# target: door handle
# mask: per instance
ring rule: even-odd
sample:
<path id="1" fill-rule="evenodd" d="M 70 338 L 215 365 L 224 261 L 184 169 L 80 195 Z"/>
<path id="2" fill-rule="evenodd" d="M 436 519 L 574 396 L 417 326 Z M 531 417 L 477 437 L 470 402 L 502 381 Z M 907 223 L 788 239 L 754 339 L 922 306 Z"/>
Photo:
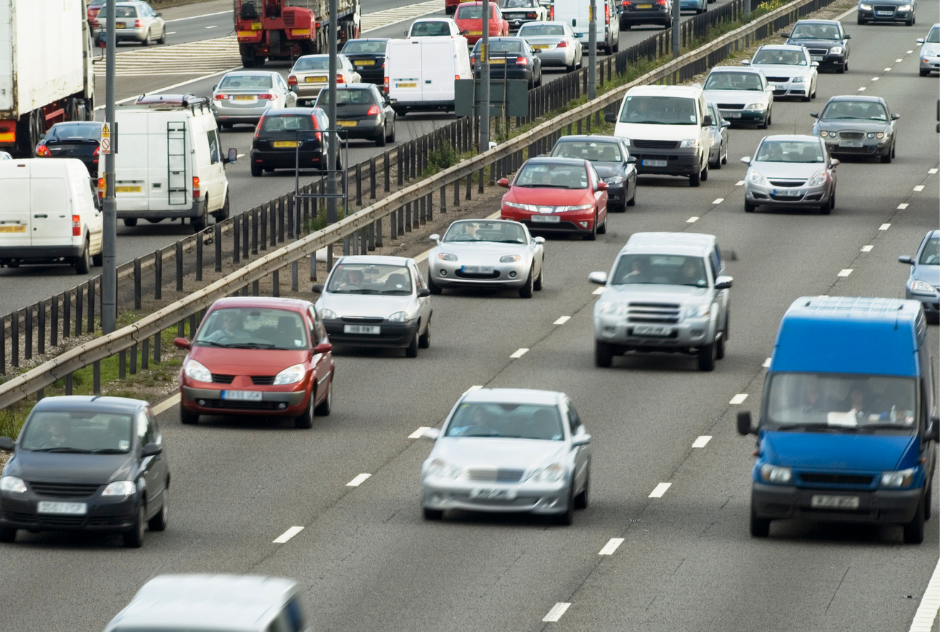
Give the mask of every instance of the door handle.
<path id="1" fill-rule="evenodd" d="M 46 214 L 36 214 L 35 213 L 34 218 L 48 218 L 48 215 Z"/>

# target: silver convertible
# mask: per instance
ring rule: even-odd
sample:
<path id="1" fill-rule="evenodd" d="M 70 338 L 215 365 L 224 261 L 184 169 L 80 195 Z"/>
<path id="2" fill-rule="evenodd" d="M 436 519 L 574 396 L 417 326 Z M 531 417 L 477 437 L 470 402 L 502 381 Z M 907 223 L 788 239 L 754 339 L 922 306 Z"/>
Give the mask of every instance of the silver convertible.
<path id="1" fill-rule="evenodd" d="M 440 430 L 423 428 L 422 437 L 436 440 L 430 455 L 423 465 L 423 516 L 429 520 L 441 520 L 446 509 L 486 512 L 521 512 L 552 515 L 559 524 L 572 524 L 574 510 L 587 508 L 590 484 L 591 440 L 571 402 L 564 393 L 526 389 L 482 389 L 465 393 L 457 402 Z"/>
<path id="2" fill-rule="evenodd" d="M 531 236 L 526 226 L 518 222 L 503 220 L 463 220 L 452 223 L 442 239 L 437 233 L 429 237 L 438 244 L 428 255 L 429 269 L 428 286 L 432 294 L 440 294 L 445 287 L 490 287 L 518 289 L 521 298 L 530 298 L 534 292 L 542 290 L 544 278 L 544 238 Z"/>

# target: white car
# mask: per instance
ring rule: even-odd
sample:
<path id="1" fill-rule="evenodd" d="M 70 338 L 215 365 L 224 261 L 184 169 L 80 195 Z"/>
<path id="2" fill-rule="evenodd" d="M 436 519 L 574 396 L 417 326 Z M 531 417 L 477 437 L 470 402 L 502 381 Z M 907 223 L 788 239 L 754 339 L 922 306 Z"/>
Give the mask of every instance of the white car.
<path id="1" fill-rule="evenodd" d="M 0 160 L 11 160 L 12 158 L 11 154 L 8 154 L 10 153 L 4 151 L 0 151 Z"/>
<path id="2" fill-rule="evenodd" d="M 214 86 L 211 108 L 216 119 L 222 128 L 227 129 L 235 124 L 244 123 L 255 125 L 267 110 L 289 107 L 294 107 L 298 99 L 278 72 L 252 71 L 233 71 L 226 74 L 218 85 Z"/>
<path id="3" fill-rule="evenodd" d="M 751 60 L 741 61 L 742 65 L 761 70 L 773 89 L 775 98 L 796 97 L 807 102 L 816 97 L 818 76 L 818 62 L 812 61 L 809 51 L 804 46 L 782 45 L 769 45 L 760 47 Z"/>
<path id="4" fill-rule="evenodd" d="M 288 83 L 290 90 L 296 94 L 296 105 L 301 106 L 305 102 L 315 101 L 321 90 L 329 86 L 329 55 L 324 54 L 302 56 L 296 60 L 289 74 Z M 337 84 L 361 83 L 361 77 L 348 58 L 344 55 L 338 54 L 336 59 L 337 69 Z"/>
<path id="5" fill-rule="evenodd" d="M 501 220 L 461 220 L 451 224 L 443 238 L 434 233 L 430 238 L 438 244 L 428 255 L 429 274 L 428 285 L 432 294 L 440 294 L 444 288 L 475 287 L 517 288 L 521 297 L 530 298 L 534 291 L 542 291 L 544 279 L 544 238 L 531 236 L 526 226 L 520 222 Z"/>
<path id="6" fill-rule="evenodd" d="M 717 105 L 723 118 L 734 124 L 757 124 L 760 129 L 766 129 L 771 123 L 774 92 L 762 71 L 758 69 L 727 67 L 716 67 L 709 73 L 704 84 L 705 99 Z"/>
<path id="7" fill-rule="evenodd" d="M 509 33 L 513 34 L 526 24 L 534 22 L 542 22 L 548 20 L 548 10 L 544 7 L 536 0 L 500 0 L 499 5 L 503 16 L 509 24 Z"/>

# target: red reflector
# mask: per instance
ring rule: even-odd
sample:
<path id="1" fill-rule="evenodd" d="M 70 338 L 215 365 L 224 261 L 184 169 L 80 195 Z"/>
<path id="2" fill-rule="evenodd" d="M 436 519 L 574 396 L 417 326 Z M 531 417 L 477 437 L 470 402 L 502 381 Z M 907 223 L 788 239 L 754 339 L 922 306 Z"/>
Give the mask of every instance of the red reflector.
<path id="1" fill-rule="evenodd" d="M 39 144 L 36 149 L 36 155 L 42 157 L 51 157 L 51 151 L 43 144 Z"/>
<path id="2" fill-rule="evenodd" d="M 72 215 L 72 237 L 81 237 L 81 226 L 80 215 Z"/>
<path id="3" fill-rule="evenodd" d="M 275 100 L 276 96 L 273 94 L 267 93 L 269 94 L 261 94 L 256 97 L 260 100 Z"/>
<path id="4" fill-rule="evenodd" d="M 106 188 L 105 183 L 105 178 L 98 178 L 98 196 L 101 200 L 105 197 L 105 192 Z"/>
<path id="5" fill-rule="evenodd" d="M 381 112 L 378 106 L 379 105 L 372 105 L 369 109 L 367 113 L 367 116 L 378 116 Z"/>

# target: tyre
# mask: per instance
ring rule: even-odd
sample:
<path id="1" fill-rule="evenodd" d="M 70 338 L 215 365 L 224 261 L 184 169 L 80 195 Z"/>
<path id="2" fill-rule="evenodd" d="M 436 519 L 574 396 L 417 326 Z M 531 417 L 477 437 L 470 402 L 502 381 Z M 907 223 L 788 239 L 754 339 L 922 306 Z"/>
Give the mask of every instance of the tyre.
<path id="1" fill-rule="evenodd" d="M 315 392 L 311 391 L 308 398 L 308 404 L 303 413 L 299 416 L 295 418 L 295 428 L 302 429 L 310 429 L 313 425 L 313 420 L 315 413 L 314 411 L 315 407 Z"/>
<path id="2" fill-rule="evenodd" d="M 374 140 L 375 146 L 378 147 L 382 147 L 386 146 L 387 141 L 387 137 L 385 132 L 384 125 L 383 128 L 379 134 Z"/>
<path id="3" fill-rule="evenodd" d="M 391 128 L 391 134 L 386 137 L 386 142 L 392 143 L 395 142 L 395 124 L 394 120 L 393 120 Z"/>
<path id="4" fill-rule="evenodd" d="M 525 285 L 519 288 L 519 296 L 522 298 L 531 298 L 533 295 L 534 288 L 533 271 L 531 266 L 526 280 Z"/>
<path id="5" fill-rule="evenodd" d="M 430 347 L 431 340 L 430 329 L 430 320 L 425 328 L 424 334 L 419 336 L 418 344 L 420 349 L 426 349 Z"/>
<path id="6" fill-rule="evenodd" d="M 438 521 L 442 520 L 443 516 L 443 510 L 432 509 L 428 508 L 423 508 L 423 515 L 425 520 L 434 521 Z"/>
<path id="7" fill-rule="evenodd" d="M 833 192 L 828 202 L 823 204 L 820 208 L 820 213 L 824 215 L 830 215 L 831 211 L 835 206 L 835 193 Z"/>
<path id="8" fill-rule="evenodd" d="M 924 515 L 925 521 L 929 521 L 931 516 L 932 510 L 932 484 L 926 488 L 924 499 Z"/>
<path id="9" fill-rule="evenodd" d="M 597 217 L 595 214 L 594 220 L 592 226 L 591 232 L 583 236 L 584 240 L 591 241 L 595 241 L 598 229 L 597 223 Z"/>
<path id="10" fill-rule="evenodd" d="M 605 219 L 603 223 L 598 227 L 597 232 L 599 234 L 606 234 L 607 232 L 607 222 L 608 220 L 606 216 Z"/>
<path id="11" fill-rule="evenodd" d="M 725 356 L 725 345 L 726 341 L 724 331 L 720 333 L 720 335 L 716 337 L 716 347 L 715 356 L 716 360 L 722 360 Z"/>
<path id="12" fill-rule="evenodd" d="M 708 179 L 709 172 L 709 168 L 706 161 L 706 165 L 704 169 L 702 170 L 701 175 L 701 181 L 707 181 Z"/>
<path id="13" fill-rule="evenodd" d="M 199 217 L 190 218 L 190 224 L 194 233 L 198 233 L 205 229 L 208 224 L 208 199 L 204 201 L 202 213 Z"/>
<path id="14" fill-rule="evenodd" d="M 672 22 L 671 20 L 668 22 L 664 23 L 663 28 L 664 26 L 664 30 L 667 30 L 671 28 L 672 26 Z"/>
<path id="15" fill-rule="evenodd" d="M 429 277 L 427 283 L 430 291 L 432 295 L 438 295 L 442 294 L 442 287 L 434 283 L 432 278 Z"/>
<path id="16" fill-rule="evenodd" d="M 581 510 L 587 509 L 589 502 L 590 478 L 590 471 L 588 471 L 584 489 L 579 494 L 574 497 L 574 509 Z"/>
<path id="17" fill-rule="evenodd" d="M 225 200 L 221 209 L 215 212 L 214 215 L 217 224 L 229 218 L 230 216 L 230 202 L 228 193 L 226 193 Z"/>
<path id="18" fill-rule="evenodd" d="M 152 531 L 164 531 L 168 525 L 169 499 L 169 487 L 167 486 L 164 491 L 163 496 L 163 502 L 160 511 L 148 521 L 148 528 Z"/>
<path id="19" fill-rule="evenodd" d="M 698 370 L 707 372 L 713 371 L 715 367 L 716 354 L 717 350 L 715 341 L 711 343 L 703 346 L 699 349 L 698 356 Z"/>
<path id="20" fill-rule="evenodd" d="M 756 205 L 748 202 L 745 199 L 744 208 L 745 212 L 749 213 L 753 213 L 756 209 Z"/>
<path id="21" fill-rule="evenodd" d="M 563 512 L 554 516 L 554 524 L 561 526 L 569 526 L 573 524 L 574 518 L 575 499 L 573 493 L 573 480 L 571 484 L 572 489 L 570 490 L 569 495 L 568 503 L 566 511 Z"/>
<path id="22" fill-rule="evenodd" d="M 892 161 L 893 146 L 887 153 L 881 156 L 881 163 L 888 164 L 890 164 Z"/>
<path id="23" fill-rule="evenodd" d="M 844 74 L 847 70 L 847 64 L 843 63 L 836 68 L 836 73 L 839 74 Z"/>
<path id="24" fill-rule="evenodd" d="M 92 263 L 94 267 L 103 267 L 103 250 L 97 254 L 92 256 Z"/>
<path id="25" fill-rule="evenodd" d="M 533 286 L 534 291 L 542 291 L 544 284 L 544 258 L 542 264 L 539 275 L 534 281 Z"/>
<path id="26" fill-rule="evenodd" d="M 626 206 L 632 207 L 636 205 L 636 188 L 638 187 L 634 187 L 634 192 L 632 197 L 626 202 Z M 627 209 L 624 209 L 624 213 L 625 211 Z"/>
<path id="27" fill-rule="evenodd" d="M 417 330 L 410 343 L 405 349 L 405 356 L 408 358 L 416 358 L 418 354 L 419 343 Z"/>
<path id="28" fill-rule="evenodd" d="M 138 218 L 125 218 L 124 217 L 123 222 L 126 227 L 133 227 L 137 226 L 138 222 Z"/>
<path id="29" fill-rule="evenodd" d="M 920 76 L 923 77 L 929 76 L 930 72 L 929 70 L 920 69 Z"/>
<path id="30" fill-rule="evenodd" d="M 720 145 L 718 154 L 718 158 L 714 164 L 710 164 L 709 167 L 716 170 L 720 170 L 722 166 L 722 149 L 723 145 Z"/>
<path id="31" fill-rule="evenodd" d="M 689 181 L 690 187 L 699 187 L 701 183 L 701 173 L 696 173 L 689 176 Z"/>
<path id="32" fill-rule="evenodd" d="M 151 45 L 153 41 L 152 38 L 152 33 L 149 29 L 145 38 L 141 43 L 142 46 L 146 47 Z"/>
<path id="33" fill-rule="evenodd" d="M 803 102 L 810 102 L 811 100 L 811 95 L 809 95 L 807 96 L 801 97 L 801 99 L 799 99 Z"/>
<path id="34" fill-rule="evenodd" d="M 86 239 L 82 253 L 75 259 L 74 266 L 76 274 L 88 274 L 91 264 L 89 241 Z"/>
<path id="35" fill-rule="evenodd" d="M 905 544 L 919 544 L 923 542 L 924 538 L 925 508 L 925 501 L 922 496 L 914 516 L 910 523 L 903 525 L 903 532 Z"/>
<path id="36" fill-rule="evenodd" d="M 17 529 L 10 528 L 4 527 L 0 527 L 0 543 L 12 543 L 16 540 Z"/>
<path id="37" fill-rule="evenodd" d="M 595 340 L 595 366 L 599 368 L 608 368 L 612 366 L 613 351 L 610 344 L 601 341 Z"/>
<path id="38" fill-rule="evenodd" d="M 126 548 L 141 548 L 145 537 L 146 521 L 146 512 L 145 507 L 142 503 L 138 509 L 137 516 L 133 526 L 129 531 L 123 533 L 123 543 Z"/>
<path id="39" fill-rule="evenodd" d="M 328 381 L 326 398 L 318 405 L 314 409 L 314 413 L 316 416 L 325 417 L 330 415 L 332 407 L 332 382 L 333 376 L 331 376 Z"/>
<path id="40" fill-rule="evenodd" d="M 162 32 L 161 31 L 161 36 L 157 41 L 158 44 L 165 44 L 167 40 L 166 26 L 164 24 Z"/>
<path id="41" fill-rule="evenodd" d="M 256 65 L 256 61 L 254 57 L 249 57 L 243 56 L 241 59 L 243 67 L 247 69 L 254 68 Z"/>
<path id="42" fill-rule="evenodd" d="M 577 66 L 576 62 L 574 62 L 570 65 L 566 65 L 565 68 L 566 73 L 569 73 L 574 72 Z M 920 72 L 922 72 L 922 76 L 924 76 L 923 71 Z"/>
<path id="43" fill-rule="evenodd" d="M 914 25 L 916 22 L 916 17 L 912 15 L 911 19 L 905 22 L 905 25 L 909 27 Z"/>
<path id="44" fill-rule="evenodd" d="M 181 403 L 179 413 L 181 423 L 185 425 L 194 425 L 198 424 L 199 420 L 199 414 L 188 411 Z"/>
<path id="45" fill-rule="evenodd" d="M 858 16 L 857 19 L 857 24 L 860 25 L 864 25 L 866 24 L 866 20 L 865 20 L 860 16 Z"/>
<path id="46" fill-rule="evenodd" d="M 750 520 L 750 535 L 755 538 L 765 538 L 769 536 L 770 520 L 759 518 L 755 516 L 752 508 Z"/>
<path id="47" fill-rule="evenodd" d="M 254 163 L 252 163 L 250 168 L 252 177 L 261 177 L 263 172 L 262 166 Z"/>

